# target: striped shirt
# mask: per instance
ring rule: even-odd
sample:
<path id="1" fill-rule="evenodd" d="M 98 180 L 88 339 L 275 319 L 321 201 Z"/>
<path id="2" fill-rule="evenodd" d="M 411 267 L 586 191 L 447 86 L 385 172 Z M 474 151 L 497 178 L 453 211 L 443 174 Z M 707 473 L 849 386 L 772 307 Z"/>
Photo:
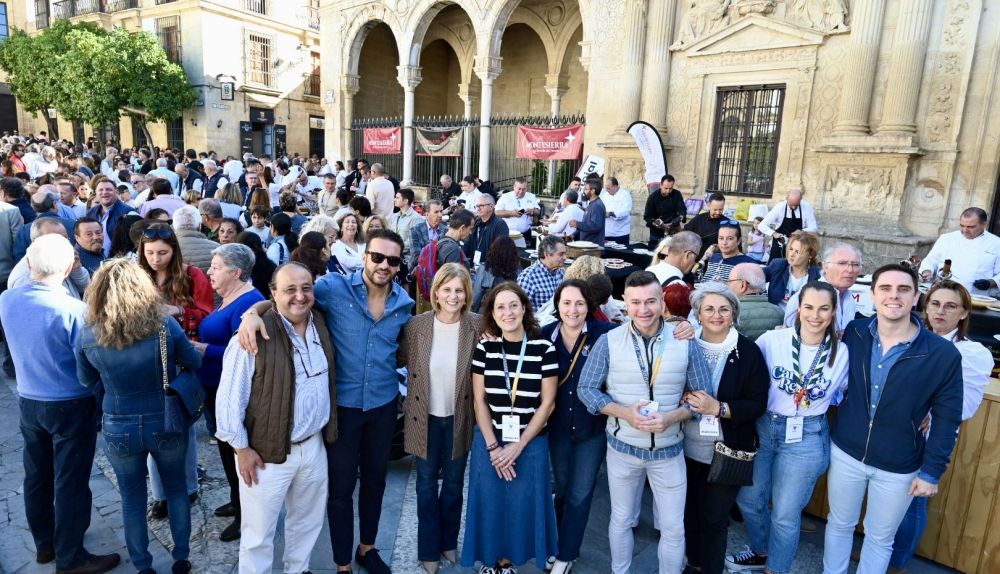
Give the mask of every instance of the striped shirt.
<path id="1" fill-rule="evenodd" d="M 472 373 L 484 376 L 487 403 L 490 409 L 494 428 L 500 430 L 503 415 L 515 414 L 520 417 L 520 427 L 522 431 L 526 428 L 536 410 L 541 404 L 542 378 L 558 376 L 558 356 L 551 342 L 544 339 L 530 339 L 527 344 L 517 391 L 517 399 L 513 409 L 504 374 L 504 360 L 505 353 L 510 385 L 513 390 L 521 347 L 521 342 L 498 342 L 482 341 L 477 344 L 472 361 Z"/>

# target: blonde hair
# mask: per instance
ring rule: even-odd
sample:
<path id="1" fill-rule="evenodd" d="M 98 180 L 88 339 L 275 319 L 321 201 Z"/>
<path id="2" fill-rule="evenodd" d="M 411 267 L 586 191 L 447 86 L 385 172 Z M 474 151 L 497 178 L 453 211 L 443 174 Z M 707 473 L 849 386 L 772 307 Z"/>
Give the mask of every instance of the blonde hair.
<path id="1" fill-rule="evenodd" d="M 573 279 L 579 279 L 585 281 L 592 276 L 605 273 L 605 268 L 601 259 L 597 257 L 589 255 L 585 255 L 576 259 L 565 272 L 564 280 Z"/>
<path id="2" fill-rule="evenodd" d="M 372 215 L 367 218 L 363 224 L 362 228 L 363 236 L 368 237 L 371 224 L 373 220 L 377 219 L 380 221 L 383 230 L 390 230 L 387 220 L 383 217 L 379 215 Z"/>
<path id="3" fill-rule="evenodd" d="M 93 330 L 97 343 L 102 346 L 121 349 L 158 332 L 166 317 L 166 308 L 149 274 L 137 264 L 125 258 L 114 258 L 104 262 L 94 275 L 84 297 L 87 307 L 85 319 Z"/>
<path id="4" fill-rule="evenodd" d="M 431 304 L 432 310 L 436 313 L 440 310 L 439 306 L 437 292 L 443 285 L 456 278 L 460 278 L 466 297 L 462 309 L 463 314 L 470 311 L 472 303 L 472 286 L 470 273 L 466 267 L 459 263 L 446 263 L 439 268 L 436 272 L 431 287 Z"/>
<path id="5" fill-rule="evenodd" d="M 238 184 L 233 183 L 229 183 L 216 193 L 215 197 L 218 201 L 238 205 L 242 205 L 244 199 L 239 187 Z"/>

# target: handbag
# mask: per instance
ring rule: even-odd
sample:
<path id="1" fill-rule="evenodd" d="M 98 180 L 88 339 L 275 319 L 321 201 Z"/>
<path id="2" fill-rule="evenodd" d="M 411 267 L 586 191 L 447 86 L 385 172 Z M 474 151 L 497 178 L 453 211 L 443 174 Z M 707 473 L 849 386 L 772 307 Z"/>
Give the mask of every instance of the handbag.
<path id="1" fill-rule="evenodd" d="M 205 405 L 206 393 L 199 379 L 192 372 L 180 369 L 172 382 L 168 378 L 168 364 L 167 337 L 166 324 L 159 330 L 159 342 L 162 371 L 164 396 L 164 432 L 187 432 L 191 425 L 200 417 Z"/>
<path id="2" fill-rule="evenodd" d="M 741 486 L 749 486 L 753 484 L 753 465 L 756 452 L 749 452 L 732 449 L 720 441 L 715 443 L 713 457 L 707 480 L 708 483 Z"/>

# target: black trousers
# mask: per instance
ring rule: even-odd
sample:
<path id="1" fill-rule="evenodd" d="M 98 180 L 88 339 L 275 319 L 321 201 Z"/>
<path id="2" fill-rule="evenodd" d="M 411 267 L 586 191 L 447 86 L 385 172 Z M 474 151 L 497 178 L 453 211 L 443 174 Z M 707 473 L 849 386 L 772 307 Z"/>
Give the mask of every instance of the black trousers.
<path id="1" fill-rule="evenodd" d="M 702 574 L 719 574 L 723 572 L 727 546 L 727 535 L 730 517 L 730 509 L 733 505 L 740 490 L 739 486 L 720 485 L 707 482 L 710 466 L 686 457 L 687 477 L 687 491 L 684 522 L 685 530 L 686 554 L 690 565 L 700 567 Z"/>
<path id="2" fill-rule="evenodd" d="M 223 441 L 218 441 L 218 449 L 230 492 L 230 502 L 235 506 L 236 516 L 240 516 L 239 479 L 235 452 L 231 445 Z M 218 387 L 205 386 L 206 394 L 206 417 L 210 434 L 214 436 L 216 429 L 216 399 Z"/>

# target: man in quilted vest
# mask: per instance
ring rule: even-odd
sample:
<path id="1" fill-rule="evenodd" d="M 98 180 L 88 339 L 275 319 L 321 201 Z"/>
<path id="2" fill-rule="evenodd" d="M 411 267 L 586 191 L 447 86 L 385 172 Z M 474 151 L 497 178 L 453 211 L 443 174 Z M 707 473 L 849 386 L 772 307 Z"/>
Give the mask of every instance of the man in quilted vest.
<path id="1" fill-rule="evenodd" d="M 282 265 L 275 272 L 271 284 L 274 306 L 261 314 L 261 318 L 271 335 L 268 341 L 259 336 L 257 355 L 242 350 L 235 336 L 225 351 L 221 381 L 217 397 L 217 439 L 231 443 L 236 452 L 240 477 L 241 527 L 239 569 L 241 573 L 271 573 L 274 533 L 283 503 L 286 507 L 284 565 L 287 572 L 308 572 L 310 555 L 323 526 L 328 485 L 325 443 L 335 440 L 337 430 L 335 408 L 336 400 L 333 347 L 325 319 L 314 310 L 313 282 L 311 272 L 304 266 L 295 262 Z"/>
<path id="2" fill-rule="evenodd" d="M 681 423 L 692 415 L 680 402 L 689 379 L 698 379 L 691 385 L 696 388 L 708 374 L 689 341 L 675 339 L 673 326 L 662 319 L 664 302 L 659 280 L 652 272 L 638 271 L 627 277 L 624 297 L 630 322 L 603 335 L 592 348 L 579 382 L 578 395 L 591 413 L 607 414 L 607 470 L 611 500 L 609 531 L 611 554 L 611 569 L 614 574 L 626 574 L 630 571 L 633 549 L 632 527 L 637 513 L 635 493 L 648 478 L 653 492 L 660 535 L 658 550 L 660 574 L 680 574 L 684 565 L 684 536 L 683 519 L 687 484 Z"/>

